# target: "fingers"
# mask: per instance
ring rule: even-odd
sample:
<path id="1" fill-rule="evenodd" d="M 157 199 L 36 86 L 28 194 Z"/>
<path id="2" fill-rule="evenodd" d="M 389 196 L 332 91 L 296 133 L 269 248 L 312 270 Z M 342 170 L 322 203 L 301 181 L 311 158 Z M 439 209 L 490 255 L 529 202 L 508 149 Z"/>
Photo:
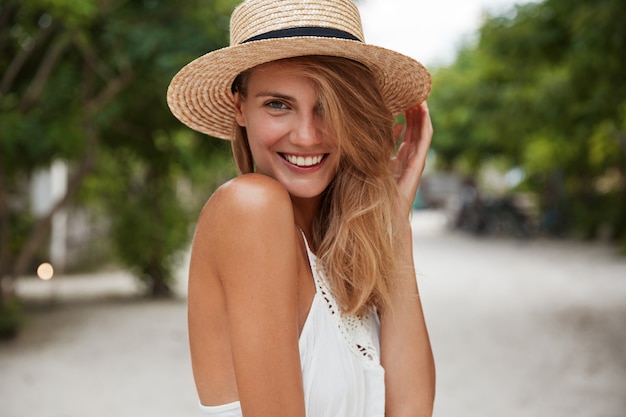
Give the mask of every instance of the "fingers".
<path id="1" fill-rule="evenodd" d="M 427 103 L 423 101 L 420 105 L 408 110 L 406 114 L 407 124 L 407 129 L 405 135 L 405 140 L 413 146 L 416 158 L 416 162 L 423 162 L 425 165 L 425 159 L 431 142 L 433 131 L 432 124 L 428 108 Z"/>
<path id="2" fill-rule="evenodd" d="M 425 102 L 417 106 L 408 110 L 405 112 L 406 124 L 406 130 L 405 130 L 402 143 L 396 155 L 397 162 L 399 166 L 396 167 L 398 175 L 396 175 L 401 193 L 407 201 L 412 201 L 415 195 L 423 171 L 425 167 L 426 159 L 432 138 L 433 130 L 427 105 Z"/>
<path id="3" fill-rule="evenodd" d="M 397 157 L 402 160 L 405 169 L 418 169 L 420 173 L 424 169 L 427 154 L 430 146 L 433 130 L 427 105 L 425 102 L 417 106 L 410 109 L 405 113 L 406 117 L 406 128 L 403 139 L 402 145 L 398 151 Z"/>

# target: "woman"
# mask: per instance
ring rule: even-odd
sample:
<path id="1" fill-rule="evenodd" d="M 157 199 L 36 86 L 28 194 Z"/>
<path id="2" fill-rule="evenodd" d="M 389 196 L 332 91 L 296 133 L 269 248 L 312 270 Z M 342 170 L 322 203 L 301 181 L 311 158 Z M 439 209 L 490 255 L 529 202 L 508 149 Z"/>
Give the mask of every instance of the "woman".
<path id="1" fill-rule="evenodd" d="M 358 11 L 350 0 L 253 0 L 242 3 L 231 16 L 231 46 L 208 54 L 190 63 L 175 76 L 168 91 L 168 102 L 174 114 L 188 126 L 215 137 L 232 140 L 234 156 L 241 175 L 216 190 L 200 215 L 194 239 L 189 279 L 189 332 L 193 371 L 203 413 L 207 416 L 426 416 L 432 413 L 434 390 L 434 364 L 415 279 L 409 216 L 433 130 L 424 100 L 430 90 L 430 77 L 421 64 L 403 55 L 364 43 Z M 406 128 L 392 126 L 394 115 L 405 111 Z M 395 143 L 402 133 L 403 141 L 394 156 Z"/>

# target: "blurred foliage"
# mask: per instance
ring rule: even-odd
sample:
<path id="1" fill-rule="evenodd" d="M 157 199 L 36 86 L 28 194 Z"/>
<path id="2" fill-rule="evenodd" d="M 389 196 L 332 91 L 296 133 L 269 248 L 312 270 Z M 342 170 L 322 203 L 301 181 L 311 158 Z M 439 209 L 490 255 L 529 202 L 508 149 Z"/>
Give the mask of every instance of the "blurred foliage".
<path id="1" fill-rule="evenodd" d="M 14 339 L 18 334 L 24 320 L 24 314 L 21 302 L 17 298 L 13 298 L 5 302 L 0 304 L 0 341 Z"/>
<path id="2" fill-rule="evenodd" d="M 480 30 L 477 42 L 464 47 L 452 65 L 434 71 L 433 92 L 429 100 L 436 132 L 433 145 L 440 168 L 462 171 L 463 175 L 474 175 L 492 159 L 504 160 L 509 168 L 521 168 L 525 174 L 524 188 L 538 194 L 542 212 L 556 214 L 560 221 L 559 233 L 575 233 L 586 238 L 593 238 L 604 228 L 614 239 L 626 239 L 626 76 L 626 10 L 622 0 L 544 0 L 543 2 L 518 5 L 506 15 L 487 17 Z"/>
<path id="3" fill-rule="evenodd" d="M 147 282 L 153 295 L 169 294 L 175 256 L 187 248 L 190 235 L 190 223 L 216 184 L 233 174 L 227 142 L 208 139 L 187 129 L 170 114 L 165 98 L 166 90 L 172 77 L 183 65 L 206 52 L 227 45 L 229 16 L 237 0 L 199 0 L 191 2 L 177 2 L 173 0 L 6 0 L 0 4 L 0 253 L 0 277 L 9 277 L 26 273 L 30 259 L 45 242 L 52 213 L 72 201 L 86 207 L 111 222 L 111 240 L 120 260 Z M 69 161 L 71 168 L 67 197 L 24 232 L 21 226 L 12 221 L 14 214 L 27 208 L 27 183 L 35 169 L 48 167 L 56 158 Z M 14 236 L 19 231 L 21 249 L 14 253 Z"/>

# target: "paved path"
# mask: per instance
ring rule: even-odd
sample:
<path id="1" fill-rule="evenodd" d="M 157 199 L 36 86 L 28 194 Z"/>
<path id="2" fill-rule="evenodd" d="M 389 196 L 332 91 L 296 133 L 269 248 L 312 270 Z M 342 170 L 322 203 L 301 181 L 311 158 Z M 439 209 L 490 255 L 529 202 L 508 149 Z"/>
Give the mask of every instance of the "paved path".
<path id="1" fill-rule="evenodd" d="M 438 390 L 435 417 L 626 417 L 626 259 L 618 257 L 608 247 L 561 242 L 493 240 L 477 240 L 464 235 L 447 233 L 437 214 L 421 213 L 415 216 L 415 257 L 419 268 L 419 279 L 438 369 Z M 19 291 L 40 300 L 19 340 L 0 346 L 0 417 L 144 417 L 198 416 L 187 348 L 184 285 L 179 289 L 181 297 L 173 301 L 136 300 L 137 287 L 128 275 L 117 273 L 44 282 L 25 279 L 20 284 Z"/>
<path id="2" fill-rule="evenodd" d="M 421 271 L 420 285 L 438 368 L 438 395 L 435 417 L 522 417 L 626 417 L 626 260 L 605 247 L 561 242 L 523 242 L 507 240 L 477 240 L 465 235 L 440 234 L 436 229 L 427 234 L 423 224 L 428 218 L 417 218 L 419 232 L 416 238 L 415 257 Z"/>

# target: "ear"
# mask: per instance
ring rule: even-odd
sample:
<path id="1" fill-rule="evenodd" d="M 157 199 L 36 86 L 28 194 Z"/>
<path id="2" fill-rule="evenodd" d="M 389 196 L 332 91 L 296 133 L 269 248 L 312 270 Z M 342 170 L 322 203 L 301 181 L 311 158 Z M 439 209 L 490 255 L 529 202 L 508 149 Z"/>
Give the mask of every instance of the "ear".
<path id="1" fill-rule="evenodd" d="M 246 126 L 245 121 L 244 112 L 244 108 L 243 110 L 244 104 L 242 98 L 239 92 L 235 92 L 233 98 L 234 107 L 235 111 L 235 117 L 236 121 L 239 126 L 244 127 Z"/>

